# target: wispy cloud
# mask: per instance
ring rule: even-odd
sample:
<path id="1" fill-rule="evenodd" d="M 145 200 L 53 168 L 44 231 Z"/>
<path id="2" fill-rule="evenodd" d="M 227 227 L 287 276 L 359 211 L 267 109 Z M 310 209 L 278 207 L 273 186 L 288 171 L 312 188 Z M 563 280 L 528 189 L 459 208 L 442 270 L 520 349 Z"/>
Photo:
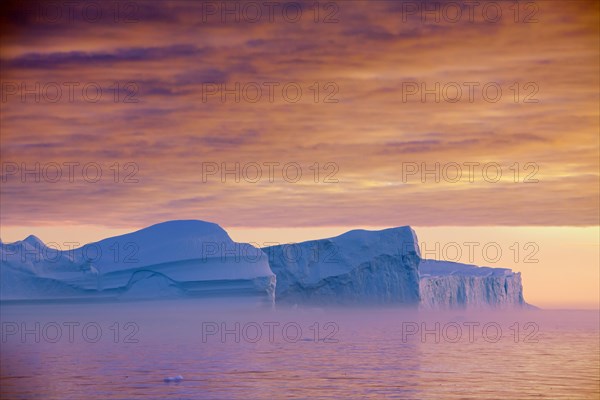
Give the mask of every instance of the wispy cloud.
<path id="1" fill-rule="evenodd" d="M 302 18 L 291 23 L 278 11 L 270 22 L 265 15 L 259 22 L 223 20 L 221 13 L 207 14 L 206 2 L 178 1 L 163 3 L 136 1 L 131 20 L 116 20 L 110 9 L 95 23 L 80 16 L 54 24 L 38 15 L 34 4 L 25 9 L 21 2 L 3 2 L 4 16 L 0 47 L 2 69 L 1 156 L 3 165 L 34 168 L 36 163 L 50 175 L 52 163 L 78 162 L 75 181 L 22 182 L 22 171 L 3 171 L 0 217 L 5 225 L 59 224 L 65 221 L 113 226 L 139 226 L 170 218 L 204 218 L 230 226 L 423 225 L 451 224 L 456 225 L 589 225 L 598 223 L 599 37 L 599 7 L 596 1 L 538 1 L 537 23 L 524 23 L 525 9 L 515 21 L 510 2 L 497 2 L 506 14 L 499 22 L 484 21 L 480 10 L 472 23 L 465 15 L 459 22 L 427 20 L 402 7 L 402 1 L 336 2 L 337 7 L 314 13 L 313 2 L 302 2 Z M 434 169 L 436 162 L 443 166 L 468 163 L 496 163 L 502 168 L 502 180 L 492 183 L 482 178 L 457 182 L 421 180 L 421 170 L 404 182 L 407 164 Z M 92 184 L 82 178 L 82 167 L 93 162 L 102 167 L 102 179 Z M 220 168 L 203 183 L 207 162 Z M 234 169 L 239 163 L 239 183 L 221 169 Z M 295 163 L 302 167 L 302 177 L 293 183 Z M 533 170 L 538 183 L 522 183 Z M 261 167 L 261 179 L 256 180 L 255 162 Z M 122 182 L 128 175 L 138 182 Z M 323 23 L 327 16 L 339 22 Z M 496 102 L 495 89 L 503 91 Z"/>

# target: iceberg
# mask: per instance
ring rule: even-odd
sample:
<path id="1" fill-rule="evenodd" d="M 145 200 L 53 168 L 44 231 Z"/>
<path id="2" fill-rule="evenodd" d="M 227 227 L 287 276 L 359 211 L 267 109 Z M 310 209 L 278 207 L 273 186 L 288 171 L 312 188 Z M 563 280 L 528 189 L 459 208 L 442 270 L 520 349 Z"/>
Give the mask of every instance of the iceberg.
<path id="1" fill-rule="evenodd" d="M 91 299 L 126 300 L 176 298 L 231 298 L 270 304 L 309 305 L 396 305 L 427 309 L 503 308 L 530 307 L 523 299 L 521 274 L 505 268 L 493 268 L 450 262 L 421 259 L 416 232 L 409 226 L 374 231 L 355 230 L 330 238 L 258 248 L 246 243 L 235 243 L 219 225 L 203 221 L 188 220 L 163 222 L 129 234 L 106 239 L 73 249 L 57 250 L 32 235 L 16 243 L 0 243 L 0 301 L 42 300 L 76 300 Z"/>
<path id="2" fill-rule="evenodd" d="M 419 287 L 418 268 L 420 253 L 415 233 L 409 226 L 375 231 L 353 230 L 336 237 L 293 244 L 273 246 L 262 248 L 268 255 L 271 268 L 277 277 L 276 298 L 278 303 L 299 304 L 339 305 L 396 304 L 417 306 L 419 302 Z"/>
<path id="3" fill-rule="evenodd" d="M 406 226 L 377 231 L 353 230 L 337 237 L 294 244 L 267 247 L 262 249 L 268 254 L 271 267 L 277 278 L 276 295 L 277 303 L 329 305 L 391 305 L 416 306 L 422 309 L 444 309 L 509 308 L 529 306 L 524 300 L 520 273 L 513 273 L 510 269 L 482 267 L 457 263 L 421 259 L 417 236 L 412 228 Z"/>
<path id="4" fill-rule="evenodd" d="M 30 236 L 22 241 L 7 244 L 0 242 L 0 300 L 78 299 L 146 299 L 188 297 L 234 297 L 255 298 L 270 303 L 274 302 L 275 277 L 270 268 L 265 254 L 259 249 L 245 243 L 235 243 L 219 225 L 203 221 L 188 220 L 163 222 L 131 233 L 106 239 L 77 248 L 65 250 L 46 245 L 36 237 Z"/>
<path id="5" fill-rule="evenodd" d="M 499 308 L 497 309 L 528 307 L 529 305 L 524 301 L 521 274 L 505 268 L 493 268 L 452 262 L 431 260 L 422 260 L 419 267 L 420 271 L 419 289 L 421 298 L 421 307 L 425 309 L 456 309 Z"/>

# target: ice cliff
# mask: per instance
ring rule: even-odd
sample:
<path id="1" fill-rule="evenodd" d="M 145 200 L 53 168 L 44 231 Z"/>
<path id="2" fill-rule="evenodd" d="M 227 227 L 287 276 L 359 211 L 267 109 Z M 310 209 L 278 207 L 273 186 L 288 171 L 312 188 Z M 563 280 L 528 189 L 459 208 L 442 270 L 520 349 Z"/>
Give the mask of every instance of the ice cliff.
<path id="1" fill-rule="evenodd" d="M 415 232 L 408 226 L 375 231 L 353 230 L 336 237 L 259 249 L 248 244 L 234 242 L 224 230 L 216 224 L 200 221 L 169 221 L 128 234 L 110 238 L 73 249 L 57 249 L 32 236 L 15 243 L 0 243 L 0 300 L 152 299 L 188 297 L 241 299 L 245 302 L 326 305 L 399 305 L 432 309 L 475 308 L 510 308 L 528 306 L 524 301 L 520 274 L 507 269 L 482 267 L 441 261 L 422 260 Z"/>
<path id="2" fill-rule="evenodd" d="M 523 297 L 523 291 L 520 273 L 516 273 L 509 269 L 484 267 L 450 262 L 430 260 L 422 260 L 419 267 L 420 271 L 419 289 L 421 300 L 421 307 L 426 309 L 483 308 L 515 308 L 527 306 Z"/>
<path id="3" fill-rule="evenodd" d="M 418 306 L 423 309 L 488 308 L 511 308 L 527 306 L 524 301 L 520 273 L 513 273 L 510 269 L 482 267 L 457 263 L 421 259 L 416 234 L 409 226 L 376 231 L 355 230 L 336 237 L 293 244 L 268 247 L 263 249 L 268 255 L 272 270 L 277 275 L 276 298 L 278 303 L 303 304 L 341 304 L 345 305 L 360 304 L 397 304 L 409 306 Z"/>
<path id="4" fill-rule="evenodd" d="M 408 226 L 377 231 L 354 230 L 333 238 L 309 241 L 296 244 L 272 246 L 262 249 L 267 253 L 272 270 L 277 275 L 276 298 L 279 303 L 302 304 L 392 304 L 415 305 L 419 302 L 418 266 L 420 255 L 414 231 Z"/>
<path id="5" fill-rule="evenodd" d="M 270 270 L 266 256 L 262 251 L 248 244 L 234 242 L 222 228 L 212 223 L 191 220 L 165 222 L 125 235 L 109 238 L 74 249 L 58 249 L 63 246 L 47 246 L 40 240 L 33 236 L 15 243 L 0 243 L 0 299 L 5 300 L 56 299 L 148 299 L 178 297 L 242 297 L 263 300 L 271 303 L 274 299 L 275 277 Z"/>

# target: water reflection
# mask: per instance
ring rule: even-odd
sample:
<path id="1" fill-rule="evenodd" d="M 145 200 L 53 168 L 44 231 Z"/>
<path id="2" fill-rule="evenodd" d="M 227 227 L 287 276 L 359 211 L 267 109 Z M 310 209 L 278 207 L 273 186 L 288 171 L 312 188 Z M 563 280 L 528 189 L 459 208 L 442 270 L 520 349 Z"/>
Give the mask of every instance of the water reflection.
<path id="1" fill-rule="evenodd" d="M 427 314 L 404 310 L 359 310 L 285 309 L 253 311 L 233 308 L 223 309 L 187 301 L 183 302 L 67 305 L 20 305 L 2 306 L 1 388 L 3 397 L 72 399 L 89 398 L 313 398 L 466 398 L 481 399 L 514 398 L 597 398 L 599 383 L 598 312 L 557 312 L 539 311 L 514 314 L 480 313 Z M 163 382 L 164 377 L 184 376 L 181 382 Z M 62 330 L 59 338 L 57 326 Z"/>

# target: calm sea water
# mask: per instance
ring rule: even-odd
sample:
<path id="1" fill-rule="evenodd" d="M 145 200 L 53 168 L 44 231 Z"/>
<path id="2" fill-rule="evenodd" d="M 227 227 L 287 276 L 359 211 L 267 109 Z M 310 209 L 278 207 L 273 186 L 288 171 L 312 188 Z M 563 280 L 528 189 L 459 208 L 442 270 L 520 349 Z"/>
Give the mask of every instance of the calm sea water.
<path id="1" fill-rule="evenodd" d="M 2 398 L 85 399 L 159 399 L 204 398 L 227 399 L 322 398 L 487 399 L 598 399 L 600 395 L 599 311 L 532 311 L 517 313 L 429 313 L 388 309 L 337 310 L 329 309 L 285 309 L 252 311 L 229 307 L 225 309 L 190 301 L 116 304 L 44 305 L 1 305 L 2 338 L 0 357 Z M 167 382 L 163 379 L 180 375 L 184 380 Z"/>

